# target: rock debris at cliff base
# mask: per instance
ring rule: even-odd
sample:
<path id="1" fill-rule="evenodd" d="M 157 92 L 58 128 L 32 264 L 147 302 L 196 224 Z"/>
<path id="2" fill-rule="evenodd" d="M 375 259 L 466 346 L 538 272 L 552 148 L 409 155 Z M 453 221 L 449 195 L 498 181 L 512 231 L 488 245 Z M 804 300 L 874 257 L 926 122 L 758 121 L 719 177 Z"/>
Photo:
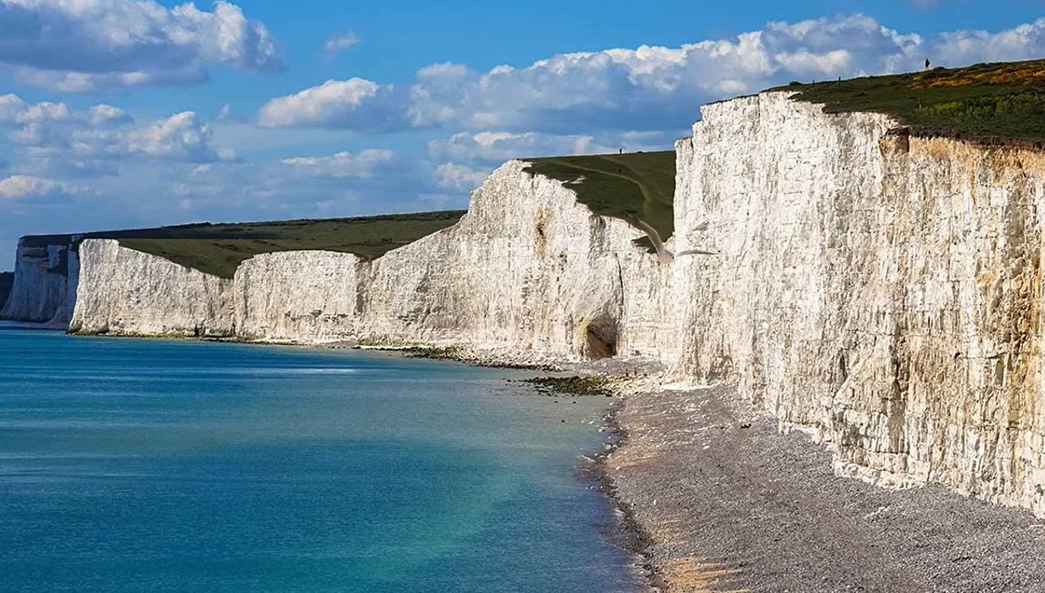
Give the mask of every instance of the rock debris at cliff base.
<path id="1" fill-rule="evenodd" d="M 720 387 L 690 391 L 665 391 L 628 396 L 615 418 L 628 438 L 604 463 L 620 502 L 649 536 L 648 556 L 666 584 L 665 593 L 707 591 L 814 592 L 944 593 L 1045 592 L 1045 525 L 1026 512 L 994 506 L 933 487 L 892 492 L 832 474 L 830 454 L 799 433 L 778 435 L 774 422 L 738 400 L 734 388 Z"/>

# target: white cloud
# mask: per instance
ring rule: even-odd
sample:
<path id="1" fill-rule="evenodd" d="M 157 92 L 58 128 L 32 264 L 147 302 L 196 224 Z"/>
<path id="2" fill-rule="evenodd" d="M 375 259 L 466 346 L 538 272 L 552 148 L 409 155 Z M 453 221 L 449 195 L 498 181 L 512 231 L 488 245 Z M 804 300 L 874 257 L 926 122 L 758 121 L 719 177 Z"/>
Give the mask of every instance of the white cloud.
<path id="1" fill-rule="evenodd" d="M 431 157 L 440 160 L 444 159 L 456 161 L 500 162 L 516 158 L 549 155 L 567 155 L 615 152 L 616 148 L 599 142 L 591 135 L 551 135 L 532 132 L 518 133 L 499 131 L 460 132 L 445 140 L 434 140 L 428 143 L 428 152 Z M 635 149 L 634 144 L 629 144 L 629 150 Z"/>
<path id="2" fill-rule="evenodd" d="M 16 123 L 21 115 L 27 108 L 26 102 L 16 95 L 12 94 L 0 95 L 0 123 L 5 123 L 7 124 Z"/>
<path id="3" fill-rule="evenodd" d="M 0 180 L 0 199 L 15 199 L 49 197 L 79 193 L 82 189 L 55 180 L 25 175 L 14 175 Z"/>
<path id="4" fill-rule="evenodd" d="M 134 120 L 123 110 L 113 106 L 105 104 L 99 104 L 88 109 L 88 122 L 93 126 L 104 126 L 125 124 Z"/>
<path id="5" fill-rule="evenodd" d="M 354 78 L 346 81 L 329 80 L 322 85 L 304 90 L 296 94 L 271 100 L 262 107 L 258 123 L 264 127 L 323 127 L 377 130 L 402 126 L 396 121 L 398 112 L 393 86 L 381 85 L 365 79 Z"/>
<path id="6" fill-rule="evenodd" d="M 339 53 L 350 49 L 358 45 L 361 41 L 358 35 L 350 31 L 349 33 L 333 36 L 326 41 L 324 45 L 324 52 L 329 55 L 333 56 Z"/>
<path id="7" fill-rule="evenodd" d="M 68 120 L 71 116 L 71 111 L 65 103 L 42 102 L 34 104 L 27 103 L 18 96 L 10 94 L 0 96 L 0 124 L 33 124 Z"/>
<path id="8" fill-rule="evenodd" d="M 1003 61 L 1039 58 L 1045 53 L 1045 17 L 999 33 L 990 33 L 983 31 L 963 31 L 942 34 L 927 57 L 939 65 L 964 64 L 979 62 Z"/>
<path id="9" fill-rule="evenodd" d="M 130 157 L 198 163 L 236 160 L 235 153 L 214 145 L 212 129 L 193 112 L 185 112 L 139 126 L 132 125 L 134 121 L 124 110 L 102 103 L 82 111 L 74 111 L 63 103 L 44 102 L 31 104 L 14 95 L 0 96 L 0 125 L 15 126 L 11 139 L 22 146 L 25 154 L 54 162 L 63 159 L 82 164 L 74 169 L 84 174 L 95 171 L 111 174 L 112 167 L 98 164 L 97 160 Z"/>
<path id="10" fill-rule="evenodd" d="M 210 12 L 198 9 L 190 2 L 169 9 L 152 0 L 4 0 L 0 4 L 0 62 L 16 67 L 16 73 L 23 82 L 66 92 L 86 92 L 106 88 L 195 82 L 207 79 L 206 65 L 221 64 L 252 70 L 274 69 L 282 65 L 275 44 L 265 24 L 247 19 L 238 5 L 219 0 Z"/>
<path id="11" fill-rule="evenodd" d="M 434 174 L 437 183 L 441 188 L 460 191 L 468 191 L 480 186 L 490 172 L 489 170 L 479 169 L 475 169 L 464 165 L 453 163 L 445 163 L 440 165 L 435 169 Z"/>
<path id="12" fill-rule="evenodd" d="M 393 151 L 382 149 L 368 149 L 355 154 L 348 152 L 340 152 L 330 156 L 314 157 L 300 157 L 284 159 L 282 163 L 287 166 L 303 171 L 311 175 L 338 178 L 368 178 L 373 176 L 376 171 L 392 162 L 396 156 Z"/>
<path id="13" fill-rule="evenodd" d="M 153 159 L 164 159 L 198 163 L 235 160 L 235 155 L 213 147 L 211 142 L 212 134 L 210 127 L 200 121 L 195 112 L 183 112 L 123 135 L 115 145 L 116 150 Z"/>
<path id="14" fill-rule="evenodd" d="M 702 41 L 673 48 L 651 46 L 556 55 L 522 68 L 501 65 L 484 73 L 459 64 L 437 64 L 419 70 L 412 86 L 396 87 L 366 80 L 334 81 L 271 101 L 260 113 L 263 125 L 284 127 L 299 126 L 377 130 L 436 127 L 470 130 L 498 130 L 569 135 L 615 130 L 663 130 L 683 128 L 699 116 L 697 108 L 703 102 L 754 91 L 795 80 L 806 81 L 916 70 L 928 56 L 937 65 L 958 66 L 980 61 L 1020 59 L 1045 54 L 1045 19 L 996 33 L 966 31 L 926 37 L 895 31 L 868 17 L 859 15 L 788 23 L 774 22 L 759 31 L 744 33 L 732 39 Z"/>

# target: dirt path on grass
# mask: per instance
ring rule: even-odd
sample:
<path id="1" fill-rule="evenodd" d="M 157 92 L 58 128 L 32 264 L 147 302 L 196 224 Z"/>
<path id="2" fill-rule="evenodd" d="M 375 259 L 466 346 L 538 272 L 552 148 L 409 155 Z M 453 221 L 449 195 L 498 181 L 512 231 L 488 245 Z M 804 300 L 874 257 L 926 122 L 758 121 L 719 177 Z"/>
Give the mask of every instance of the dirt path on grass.
<path id="1" fill-rule="evenodd" d="M 553 159 L 557 164 L 589 173 L 601 174 L 625 180 L 637 186 L 646 202 L 656 202 L 651 189 L 637 179 L 626 175 L 583 166 L 563 160 Z M 674 256 L 665 246 L 659 232 L 643 219 L 637 217 L 628 222 L 646 234 L 657 252 L 660 262 L 665 264 L 673 262 Z M 626 168 L 634 174 L 639 175 L 624 163 L 616 160 L 606 155 L 604 159 L 622 168 Z"/>

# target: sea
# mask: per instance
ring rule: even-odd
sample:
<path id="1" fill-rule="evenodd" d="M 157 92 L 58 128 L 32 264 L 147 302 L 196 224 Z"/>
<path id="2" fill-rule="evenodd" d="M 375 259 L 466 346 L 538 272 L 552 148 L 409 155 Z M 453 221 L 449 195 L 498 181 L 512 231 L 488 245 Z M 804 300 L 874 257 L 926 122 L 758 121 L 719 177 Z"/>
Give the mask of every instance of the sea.
<path id="1" fill-rule="evenodd" d="M 539 395 L 527 385 L 509 381 L 534 374 L 374 353 L 195 341 L 86 338 L 4 324 L 0 328 L 0 593 L 150 593 L 154 592 L 389 593 L 623 593 L 639 589 L 631 555 L 618 543 L 612 506 L 582 468 L 605 444 L 599 428 L 610 400 Z"/>

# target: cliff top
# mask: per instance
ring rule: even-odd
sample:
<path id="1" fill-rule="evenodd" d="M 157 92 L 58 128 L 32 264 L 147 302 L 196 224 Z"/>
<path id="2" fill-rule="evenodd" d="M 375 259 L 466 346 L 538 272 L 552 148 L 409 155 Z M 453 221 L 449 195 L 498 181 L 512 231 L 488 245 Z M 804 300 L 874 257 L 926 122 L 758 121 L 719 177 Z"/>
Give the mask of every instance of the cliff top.
<path id="1" fill-rule="evenodd" d="M 1010 143 L 1014 141 L 1045 146 L 1045 59 L 1021 62 L 982 64 L 956 69 L 938 68 L 915 73 L 860 78 L 811 84 L 794 83 L 770 90 L 799 92 L 793 99 L 823 104 L 826 113 L 875 112 L 887 114 L 911 127 L 912 133 L 922 136 L 950 136 L 990 143 Z"/>
<path id="2" fill-rule="evenodd" d="M 321 250 L 351 253 L 366 259 L 374 259 L 395 248 L 403 246 L 456 223 L 465 211 L 434 212 L 334 219 L 216 224 L 208 223 L 144 229 L 90 233 L 79 235 L 41 235 L 24 237 L 23 241 L 29 245 L 67 243 L 75 238 L 116 239 L 125 247 L 165 258 L 181 265 L 224 278 L 232 278 L 241 261 L 262 253 L 299 250 Z"/>
<path id="3" fill-rule="evenodd" d="M 617 154 L 521 159 L 530 164 L 524 170 L 531 174 L 538 174 L 558 180 L 577 194 L 579 202 L 585 205 L 595 213 L 624 220 L 646 232 L 642 222 L 655 230 L 663 241 L 673 234 L 673 206 L 676 166 L 674 151 Z"/>

